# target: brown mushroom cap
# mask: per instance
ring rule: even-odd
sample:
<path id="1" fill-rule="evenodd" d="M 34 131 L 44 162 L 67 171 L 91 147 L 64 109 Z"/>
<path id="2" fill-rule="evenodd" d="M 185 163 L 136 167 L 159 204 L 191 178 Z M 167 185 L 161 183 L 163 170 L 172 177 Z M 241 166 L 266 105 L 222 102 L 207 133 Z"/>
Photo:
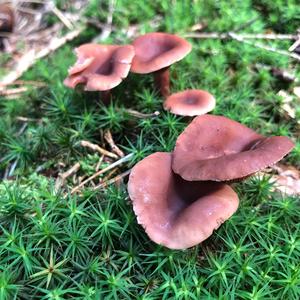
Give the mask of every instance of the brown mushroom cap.
<path id="1" fill-rule="evenodd" d="M 1 4 L 0 7 L 0 32 L 11 32 L 13 31 L 14 23 L 15 23 L 14 12 L 13 8 L 10 5 L 6 4 Z"/>
<path id="2" fill-rule="evenodd" d="M 13 32 L 14 28 L 15 19 L 14 15 L 14 11 L 12 7 L 10 5 L 6 4 L 0 4 L 0 32 Z M 4 47 L 5 49 L 5 45 L 4 42 L 7 38 L 5 35 L 3 36 L 0 35 L 0 52 Z"/>
<path id="3" fill-rule="evenodd" d="M 227 185 L 221 183 L 211 182 L 189 182 L 184 180 L 179 176 L 173 173 L 171 168 L 172 158 L 171 153 L 167 153 L 157 152 L 147 157 L 141 161 L 132 169 L 129 180 L 128 187 L 129 195 L 132 201 L 135 214 L 136 214 L 138 223 L 143 226 L 150 239 L 157 243 L 172 249 L 183 249 L 194 246 L 206 239 L 226 220 L 237 210 L 239 201 L 236 193 Z"/>
<path id="4" fill-rule="evenodd" d="M 155 33 L 150 33 L 140 36 L 134 40 L 132 44 L 134 47 L 135 52 L 135 56 L 132 61 L 131 72 L 143 74 L 154 72 L 169 66 L 185 57 L 191 50 L 191 45 L 187 41 L 183 39 L 178 36 L 166 33 L 154 32 Z"/>
<path id="5" fill-rule="evenodd" d="M 69 76 L 65 79 L 64 84 L 71 88 L 75 88 L 77 84 L 82 83 L 86 84 L 85 90 L 90 91 L 104 91 L 109 90 L 119 85 L 124 78 L 126 78 L 129 72 L 132 59 L 134 55 L 134 48 L 130 45 L 121 46 L 113 45 L 84 44 L 75 50 L 77 57 L 77 61 L 74 66 L 69 69 Z"/>
<path id="6" fill-rule="evenodd" d="M 192 90 L 187 90 L 170 95 L 164 102 L 164 109 L 169 110 L 174 114 L 185 116 L 189 116 L 202 115 L 214 109 L 216 103 L 215 99 L 209 92 L 202 90 L 190 89 Z"/>
<path id="7" fill-rule="evenodd" d="M 285 155 L 289 153 L 294 146 L 293 142 L 289 138 L 282 136 L 265 137 L 256 133 L 251 129 L 237 122 L 222 116 L 204 115 L 195 118 L 192 122 L 177 139 L 172 167 L 175 173 L 179 174 L 183 179 L 193 181 L 202 180 L 227 181 L 242 178 L 248 176 L 273 164 L 282 159 Z"/>

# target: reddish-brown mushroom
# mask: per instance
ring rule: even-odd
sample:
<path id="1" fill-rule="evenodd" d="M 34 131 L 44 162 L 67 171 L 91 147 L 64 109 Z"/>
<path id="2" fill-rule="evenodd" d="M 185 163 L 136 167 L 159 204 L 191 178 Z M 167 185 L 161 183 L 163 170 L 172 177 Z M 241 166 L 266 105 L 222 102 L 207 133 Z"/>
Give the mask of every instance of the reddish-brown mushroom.
<path id="1" fill-rule="evenodd" d="M 282 159 L 285 155 L 289 153 L 294 146 L 293 142 L 289 138 L 282 136 L 265 137 L 255 132 L 251 129 L 237 122 L 222 116 L 206 115 L 196 117 L 177 139 L 172 167 L 174 171 L 186 180 L 195 181 L 201 180 L 228 181 L 246 177 L 271 165 Z"/>
<path id="2" fill-rule="evenodd" d="M 1 5 L 0 6 L 0 32 L 11 32 L 13 31 L 14 23 L 14 12 L 11 6 L 9 5 L 3 4 Z M 3 41 L 5 37 L 5 36 L 0 37 L 0 50 L 3 46 Z"/>
<path id="3" fill-rule="evenodd" d="M 208 112 L 212 111 L 215 107 L 216 102 L 214 97 L 207 91 L 201 90 L 191 89 L 193 90 L 187 90 L 180 92 L 175 93 L 171 95 L 165 100 L 164 105 L 164 110 L 169 110 L 173 113 L 178 115 L 187 116 L 193 116 L 206 114 Z"/>
<path id="4" fill-rule="evenodd" d="M 77 48 L 75 52 L 77 56 L 77 60 L 74 66 L 69 69 L 69 76 L 65 79 L 64 84 L 70 88 L 74 88 L 79 84 L 85 84 L 85 91 L 105 91 L 104 96 L 107 101 L 110 97 L 110 90 L 120 84 L 124 78 L 126 78 L 129 72 L 133 56 L 134 56 L 134 50 L 133 46 L 129 45 L 122 46 L 112 45 L 84 44 Z"/>
<path id="5" fill-rule="evenodd" d="M 160 92 L 163 97 L 168 96 L 170 91 L 169 82 L 169 67 L 174 63 L 184 58 L 191 50 L 191 45 L 185 40 L 175 35 L 165 33 L 156 32 L 143 35 L 134 40 L 132 44 L 135 50 L 135 56 L 132 62 L 131 72 L 141 74 L 154 73 L 154 79 L 156 87 Z"/>
<path id="6" fill-rule="evenodd" d="M 135 214 L 136 214 L 138 223 L 143 226 L 150 239 L 157 243 L 172 249 L 183 249 L 194 246 L 206 239 L 226 220 L 237 210 L 239 201 L 236 193 L 227 185 L 221 183 L 211 182 L 189 182 L 184 180 L 179 176 L 173 173 L 171 168 L 172 158 L 171 153 L 167 153 L 157 152 L 147 157 L 141 161 L 132 169 L 129 180 L 128 187 L 129 195 L 132 201 Z"/>

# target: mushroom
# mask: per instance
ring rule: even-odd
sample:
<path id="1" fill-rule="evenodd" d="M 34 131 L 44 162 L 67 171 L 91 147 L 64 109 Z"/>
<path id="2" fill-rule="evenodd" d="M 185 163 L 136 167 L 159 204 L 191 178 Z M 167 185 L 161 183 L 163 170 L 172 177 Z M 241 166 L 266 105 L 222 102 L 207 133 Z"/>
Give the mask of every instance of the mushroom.
<path id="1" fill-rule="evenodd" d="M 291 151 L 294 146 L 293 142 L 289 138 L 282 136 L 265 137 L 257 133 L 251 129 L 237 122 L 222 116 L 206 115 L 196 117 L 177 139 L 172 167 L 174 172 L 178 174 L 186 180 L 193 181 L 203 180 L 224 181 L 229 181 L 243 178 L 251 175 L 275 163 L 280 160 Z"/>
<path id="2" fill-rule="evenodd" d="M 184 58 L 191 50 L 191 45 L 185 40 L 175 35 L 158 32 L 150 33 L 140 36 L 134 40 L 132 44 L 135 50 L 135 56 L 132 61 L 131 72 L 142 74 L 154 73 L 154 80 L 156 88 L 158 89 L 163 97 L 168 97 L 170 89 L 169 68 L 172 64 Z"/>
<path id="3" fill-rule="evenodd" d="M 189 182 L 184 180 L 173 172 L 171 167 L 172 161 L 172 153 L 157 152 L 147 157 L 135 165 L 130 174 L 128 185 L 128 192 L 133 204 L 133 208 L 136 215 L 138 223 L 142 225 L 150 239 L 156 243 L 160 244 L 172 249 L 183 249 L 191 247 L 207 239 L 223 222 L 231 217 L 233 213 L 237 210 L 239 201 L 236 193 L 227 184 L 212 182 Z"/>
<path id="4" fill-rule="evenodd" d="M 185 116 L 192 116 L 205 114 L 210 111 L 214 109 L 216 102 L 214 97 L 207 91 L 194 89 L 191 89 L 180 92 L 175 93 L 171 95 L 165 100 L 164 105 L 164 110 L 170 110 L 174 114 Z"/>
<path id="5" fill-rule="evenodd" d="M 11 6 L 10 5 L 2 4 L 4 5 L 0 5 L 0 32 L 4 33 L 8 33 L 13 31 L 13 29 L 15 21 L 14 12 Z M 2 49 L 4 45 L 3 41 L 5 37 L 4 35 L 4 37 L 0 37 L 0 49 Z"/>
<path id="6" fill-rule="evenodd" d="M 126 78 L 129 72 L 132 59 L 134 55 L 134 50 L 133 46 L 129 45 L 122 46 L 112 45 L 84 44 L 74 50 L 77 57 L 77 61 L 73 67 L 69 68 L 69 76 L 65 79 L 64 84 L 70 88 L 74 88 L 79 84 L 85 84 L 85 91 L 102 91 L 104 100 L 105 101 L 109 100 L 111 96 L 110 94 L 110 90 L 120 84 L 124 78 Z"/>

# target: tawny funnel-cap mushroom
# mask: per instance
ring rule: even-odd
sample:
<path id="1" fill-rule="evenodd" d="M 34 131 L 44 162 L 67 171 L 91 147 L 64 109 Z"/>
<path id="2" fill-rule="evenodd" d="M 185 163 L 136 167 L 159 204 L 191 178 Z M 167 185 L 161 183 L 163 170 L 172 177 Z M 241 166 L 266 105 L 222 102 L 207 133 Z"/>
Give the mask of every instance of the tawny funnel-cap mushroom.
<path id="1" fill-rule="evenodd" d="M 192 90 L 187 90 L 173 94 L 168 97 L 167 98 L 164 103 L 164 109 L 169 110 L 173 113 L 178 115 L 187 116 L 193 116 L 206 114 L 214 109 L 216 103 L 215 99 L 209 92 L 202 90 L 190 89 Z"/>
<path id="2" fill-rule="evenodd" d="M 131 72 L 141 74 L 154 73 L 154 79 L 156 87 L 164 98 L 169 95 L 169 67 L 174 63 L 184 58 L 191 50 L 191 45 L 185 40 L 178 36 L 166 33 L 154 32 L 155 33 L 150 33 L 140 36 L 134 40 L 132 44 L 135 50 L 135 56 L 132 62 Z"/>
<path id="3" fill-rule="evenodd" d="M 14 23 L 15 23 L 14 12 L 11 6 L 9 5 L 4 4 L 0 4 L 0 32 L 11 32 L 13 31 Z M 3 46 L 3 41 L 4 37 L 1 37 L 0 35 L 0 50 Z"/>
<path id="4" fill-rule="evenodd" d="M 256 133 L 251 129 L 237 122 L 222 116 L 206 115 L 196 117 L 177 139 L 172 167 L 174 171 L 186 180 L 195 181 L 201 180 L 228 181 L 246 177 L 271 165 L 280 160 L 291 151 L 294 146 L 293 142 L 288 138 L 284 136 L 280 136 L 266 137 Z"/>
<path id="5" fill-rule="evenodd" d="M 132 170 L 129 179 L 128 187 L 129 195 L 132 201 L 134 211 L 137 217 L 138 223 L 141 224 L 152 241 L 172 249 L 183 249 L 194 246 L 206 239 L 226 220 L 237 210 L 239 201 L 236 193 L 227 185 L 221 183 L 211 182 L 189 182 L 184 180 L 179 176 L 173 173 L 171 168 L 172 158 L 172 153 L 167 153 L 157 152 L 147 157 L 138 163 Z"/>
<path id="6" fill-rule="evenodd" d="M 85 84 L 85 91 L 109 91 L 121 83 L 124 78 L 126 78 L 129 72 L 133 56 L 134 56 L 134 47 L 130 45 L 121 46 L 111 45 L 85 44 L 75 49 L 77 60 L 74 66 L 69 69 L 69 76 L 65 79 L 64 84 L 70 88 L 74 88 L 79 84 Z M 106 94 L 106 98 L 111 96 Z"/>

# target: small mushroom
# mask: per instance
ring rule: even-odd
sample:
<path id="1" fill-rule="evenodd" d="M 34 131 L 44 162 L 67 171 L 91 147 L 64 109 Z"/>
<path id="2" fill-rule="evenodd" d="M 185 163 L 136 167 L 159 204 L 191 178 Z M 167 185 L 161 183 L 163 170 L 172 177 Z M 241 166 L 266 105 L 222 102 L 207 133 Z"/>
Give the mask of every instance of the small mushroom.
<path id="1" fill-rule="evenodd" d="M 180 92 L 175 93 L 171 95 L 165 100 L 164 105 L 164 110 L 170 110 L 174 114 L 185 116 L 193 116 L 206 114 L 214 109 L 216 103 L 215 99 L 209 92 L 202 90 L 190 89 L 192 90 L 187 90 Z"/>
<path id="2" fill-rule="evenodd" d="M 237 194 L 226 184 L 213 182 L 189 182 L 184 180 L 173 172 L 171 167 L 172 161 L 172 153 L 157 152 L 147 157 L 138 163 L 132 170 L 129 178 L 128 187 L 129 195 L 132 201 L 135 214 L 136 214 L 138 223 L 142 225 L 151 240 L 172 249 L 183 249 L 191 247 L 207 239 L 223 222 L 231 217 L 233 213 L 237 210 L 239 202 Z"/>
<path id="3" fill-rule="evenodd" d="M 140 36 L 134 40 L 132 44 L 135 50 L 135 56 L 132 61 L 131 72 L 142 74 L 154 73 L 154 79 L 156 88 L 158 89 L 163 97 L 168 97 L 170 89 L 169 68 L 172 64 L 184 58 L 191 50 L 191 45 L 185 40 L 178 36 L 166 33 L 154 32 L 155 33 L 150 33 Z"/>
<path id="4" fill-rule="evenodd" d="M 77 57 L 77 60 L 74 66 L 69 69 L 69 76 L 65 79 L 64 84 L 70 88 L 74 88 L 79 84 L 85 84 L 85 91 L 103 91 L 104 101 L 110 100 L 110 90 L 120 84 L 124 78 L 126 78 L 129 72 L 132 59 L 134 55 L 134 50 L 133 46 L 129 45 L 122 46 L 112 45 L 84 44 L 74 50 Z"/>
<path id="5" fill-rule="evenodd" d="M 12 32 L 14 27 L 15 19 L 14 15 L 14 11 L 10 5 L 9 5 L 4 4 L 0 5 L 0 32 L 7 33 Z M 4 45 L 3 41 L 5 37 L 6 36 L 2 37 L 0 35 L 0 49 L 2 49 Z"/>
<path id="6" fill-rule="evenodd" d="M 228 181 L 240 179 L 251 175 L 275 163 L 280 160 L 291 151 L 294 146 L 293 142 L 289 138 L 282 136 L 265 137 L 257 133 L 251 129 L 237 122 L 222 116 L 206 115 L 196 117 L 177 139 L 172 167 L 174 172 L 178 174 L 186 180 L 195 181 L 201 180 Z"/>

